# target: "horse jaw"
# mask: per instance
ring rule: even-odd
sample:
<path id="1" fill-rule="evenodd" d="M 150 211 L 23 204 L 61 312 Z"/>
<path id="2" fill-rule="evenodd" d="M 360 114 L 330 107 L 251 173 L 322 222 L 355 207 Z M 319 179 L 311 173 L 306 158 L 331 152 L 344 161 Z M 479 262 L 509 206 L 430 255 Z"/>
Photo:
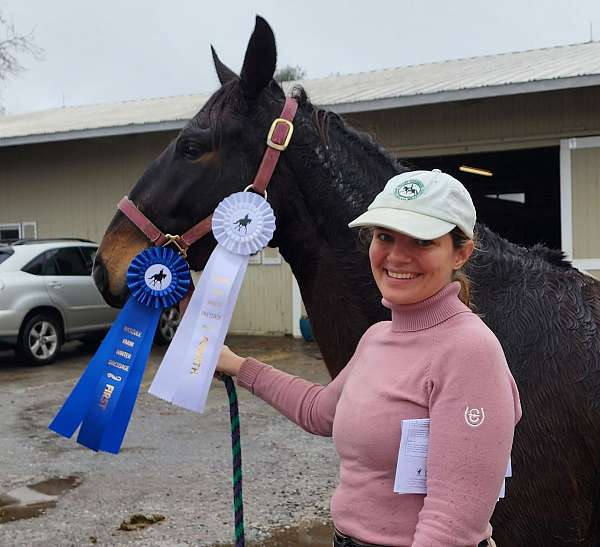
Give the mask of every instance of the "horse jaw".
<path id="1" fill-rule="evenodd" d="M 104 300 L 113 307 L 122 307 L 128 295 L 127 278 L 127 271 L 133 258 L 143 250 L 149 247 L 150 243 L 141 232 L 119 213 L 116 219 L 111 223 L 104 236 L 99 247 L 94 267 L 94 280 Z"/>

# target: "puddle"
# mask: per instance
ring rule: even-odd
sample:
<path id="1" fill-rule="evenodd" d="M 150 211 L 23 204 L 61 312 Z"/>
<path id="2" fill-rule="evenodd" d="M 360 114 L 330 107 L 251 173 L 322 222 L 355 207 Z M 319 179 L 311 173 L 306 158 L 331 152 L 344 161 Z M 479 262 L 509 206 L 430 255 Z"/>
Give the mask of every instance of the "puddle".
<path id="1" fill-rule="evenodd" d="M 28 485 L 28 487 L 40 493 L 51 496 L 59 496 L 74 488 L 78 487 L 82 482 L 81 478 L 77 476 L 68 476 L 63 478 L 55 477 L 34 484 Z"/>
<path id="2" fill-rule="evenodd" d="M 296 526 L 285 527 L 272 530 L 271 535 L 269 538 L 255 542 L 247 542 L 247 547 L 299 547 L 303 546 L 318 547 L 331 547 L 332 541 L 332 525 L 319 522 L 317 523 L 307 523 Z M 234 547 L 233 543 L 229 544 L 216 544 L 215 547 Z"/>
<path id="3" fill-rule="evenodd" d="M 46 509 L 55 507 L 59 497 L 68 491 L 75 488 L 80 485 L 82 481 L 80 477 L 74 476 L 66 477 L 55 477 L 36 483 L 21 487 L 4 494 L 0 494 L 0 524 L 12 521 L 37 517 L 45 513 Z"/>

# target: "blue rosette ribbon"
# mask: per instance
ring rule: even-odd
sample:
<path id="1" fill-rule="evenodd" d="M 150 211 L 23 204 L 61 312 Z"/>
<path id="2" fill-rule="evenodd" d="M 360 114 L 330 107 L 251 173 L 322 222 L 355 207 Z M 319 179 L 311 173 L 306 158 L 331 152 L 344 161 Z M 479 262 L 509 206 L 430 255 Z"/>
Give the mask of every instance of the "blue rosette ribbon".
<path id="1" fill-rule="evenodd" d="M 187 292 L 191 282 L 189 268 L 184 259 L 169 247 L 152 247 L 141 252 L 132 260 L 127 273 L 127 280 L 130 296 L 73 390 L 48 427 L 62 436 L 70 438 L 80 425 L 77 442 L 93 450 L 118 453 L 124 437 L 135 403 L 162 310 L 179 302 Z"/>

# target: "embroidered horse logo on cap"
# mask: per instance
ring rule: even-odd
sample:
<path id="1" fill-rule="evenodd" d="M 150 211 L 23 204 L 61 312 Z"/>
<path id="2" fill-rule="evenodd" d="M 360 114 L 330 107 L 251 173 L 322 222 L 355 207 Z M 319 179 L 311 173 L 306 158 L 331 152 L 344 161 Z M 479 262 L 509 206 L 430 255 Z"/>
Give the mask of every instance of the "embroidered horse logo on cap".
<path id="1" fill-rule="evenodd" d="M 393 194 L 399 199 L 406 200 L 410 200 L 415 199 L 423 193 L 424 187 L 423 183 L 417 179 L 411 179 L 397 186 Z"/>
<path id="2" fill-rule="evenodd" d="M 471 427 L 478 427 L 484 422 L 485 418 L 484 408 L 471 408 L 470 409 L 468 405 L 465 410 L 465 420 L 467 424 Z"/>
<path id="3" fill-rule="evenodd" d="M 244 218 L 242 218 L 234 222 L 235 227 L 236 226 L 238 231 L 241 231 L 242 227 L 244 228 L 246 234 L 247 232 L 247 227 L 252 221 L 252 220 L 247 213 Z"/>

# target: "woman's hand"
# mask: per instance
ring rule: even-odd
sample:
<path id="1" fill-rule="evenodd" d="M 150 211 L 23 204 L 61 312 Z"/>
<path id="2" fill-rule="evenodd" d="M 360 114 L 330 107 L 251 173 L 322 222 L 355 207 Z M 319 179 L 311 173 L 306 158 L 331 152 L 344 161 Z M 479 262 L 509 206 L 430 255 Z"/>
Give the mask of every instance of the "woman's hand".
<path id="1" fill-rule="evenodd" d="M 239 356 L 230 350 L 228 346 L 223 345 L 217 365 L 216 370 L 231 376 L 238 376 L 240 368 L 245 358 Z"/>

